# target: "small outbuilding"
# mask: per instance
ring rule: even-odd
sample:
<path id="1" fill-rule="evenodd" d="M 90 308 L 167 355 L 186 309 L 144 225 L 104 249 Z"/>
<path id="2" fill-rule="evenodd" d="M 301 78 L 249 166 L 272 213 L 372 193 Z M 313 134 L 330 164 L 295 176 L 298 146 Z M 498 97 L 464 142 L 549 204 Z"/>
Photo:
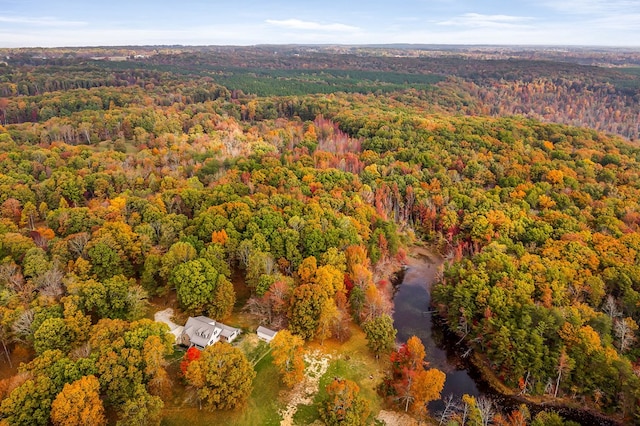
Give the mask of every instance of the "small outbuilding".
<path id="1" fill-rule="evenodd" d="M 257 334 L 259 339 L 268 343 L 270 343 L 276 335 L 277 331 L 272 330 L 262 326 L 259 326 L 257 330 Z"/>

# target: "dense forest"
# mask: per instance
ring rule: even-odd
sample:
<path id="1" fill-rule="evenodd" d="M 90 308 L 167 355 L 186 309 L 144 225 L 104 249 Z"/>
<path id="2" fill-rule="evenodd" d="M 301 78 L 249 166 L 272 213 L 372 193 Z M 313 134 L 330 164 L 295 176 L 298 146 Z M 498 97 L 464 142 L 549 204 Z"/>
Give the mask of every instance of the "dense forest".
<path id="1" fill-rule="evenodd" d="M 436 424 L 564 424 L 554 412 L 489 412 L 484 400 L 465 397 L 458 407 L 436 419 L 426 406 L 439 398 L 445 374 L 423 363 L 429 356 L 417 337 L 396 346 L 388 268 L 403 262 L 412 244 L 428 244 L 449 258 L 433 294 L 436 313 L 505 388 L 538 401 L 585 407 L 626 423 L 640 423 L 640 204 L 640 150 L 634 142 L 640 129 L 640 74 L 633 71 L 519 58 L 486 60 L 473 57 L 392 57 L 384 48 L 373 54 L 294 48 L 282 51 L 266 48 L 94 50 L 88 52 L 8 50 L 0 67 L 0 347 L 3 366 L 0 377 L 0 425 L 73 424 L 74 419 L 91 418 L 93 424 L 175 424 L 175 413 L 185 407 L 232 411 L 263 398 L 273 400 L 251 424 L 279 424 L 277 394 L 303 380 L 305 349 L 354 344 L 362 336 L 369 350 L 364 358 L 382 373 L 372 393 L 369 376 L 323 378 L 322 400 L 314 401 L 310 417 L 331 424 L 369 424 L 384 406 Z M 220 342 L 200 352 L 177 347 L 166 325 L 151 320 L 154 311 L 171 305 L 178 321 L 201 314 L 238 325 L 248 334 L 259 324 L 282 330 L 263 354 Z M 330 368 L 349 370 L 339 360 Z M 109 61 L 116 54 L 130 60 Z"/>

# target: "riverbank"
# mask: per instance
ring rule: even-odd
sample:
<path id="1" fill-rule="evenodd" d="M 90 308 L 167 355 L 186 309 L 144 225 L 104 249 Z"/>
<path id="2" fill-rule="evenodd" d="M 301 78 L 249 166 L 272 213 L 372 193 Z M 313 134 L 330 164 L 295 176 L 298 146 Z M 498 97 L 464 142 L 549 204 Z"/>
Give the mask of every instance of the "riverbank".
<path id="1" fill-rule="evenodd" d="M 542 396 L 520 395 L 519 391 L 506 386 L 494 373 L 487 358 L 482 354 L 474 352 L 468 357 L 461 356 L 468 350 L 464 342 L 441 321 L 437 321 L 437 314 L 432 318 L 430 294 L 433 286 L 439 279 L 446 259 L 434 250 L 427 247 L 416 246 L 409 248 L 405 263 L 405 269 L 401 285 L 397 287 L 398 292 L 394 301 L 394 322 L 398 331 L 398 341 L 403 341 L 411 335 L 416 335 L 421 338 L 427 349 L 427 358 L 431 365 L 444 371 L 447 375 L 443 397 L 453 394 L 458 398 L 464 393 L 478 396 L 485 395 L 494 400 L 499 407 L 508 411 L 515 409 L 521 404 L 526 404 L 533 414 L 545 410 L 554 410 L 565 418 L 586 425 L 618 426 L 624 424 L 618 419 L 607 416 L 597 410 L 579 405 L 578 401 L 565 398 L 553 398 Z"/>
<path id="2" fill-rule="evenodd" d="M 488 359 L 482 355 L 474 352 L 469 358 L 469 362 L 477 369 L 482 378 L 491 389 L 497 393 L 518 403 L 527 405 L 532 413 L 547 410 L 552 410 L 558 412 L 564 419 L 576 421 L 584 425 L 613 426 L 624 426 L 628 424 L 624 420 L 611 417 L 604 414 L 596 410 L 585 406 L 574 400 L 563 398 L 554 398 L 542 395 L 534 396 L 521 394 L 512 389 L 507 386 L 498 378 L 490 367 Z"/>

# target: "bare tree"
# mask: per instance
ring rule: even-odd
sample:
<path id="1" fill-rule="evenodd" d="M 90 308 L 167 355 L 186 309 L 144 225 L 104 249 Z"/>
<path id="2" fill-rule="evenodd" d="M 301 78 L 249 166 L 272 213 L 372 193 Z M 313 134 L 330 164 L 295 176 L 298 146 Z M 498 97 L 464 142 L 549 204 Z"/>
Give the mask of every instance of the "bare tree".
<path id="1" fill-rule="evenodd" d="M 523 395 L 528 393 L 528 391 L 530 383 L 529 384 L 530 371 L 527 371 L 527 373 L 522 386 L 520 394 Z"/>
<path id="2" fill-rule="evenodd" d="M 89 234 L 85 232 L 76 234 L 73 238 L 69 239 L 68 244 L 69 251 L 77 258 L 83 256 L 84 249 L 90 238 Z"/>
<path id="3" fill-rule="evenodd" d="M 464 395 L 462 399 L 462 404 L 460 408 L 461 411 L 459 415 L 460 417 L 460 424 L 461 426 L 465 426 L 467 421 L 469 417 L 469 414 L 471 407 L 470 405 L 465 398 L 468 396 Z"/>
<path id="4" fill-rule="evenodd" d="M 57 266 L 55 266 L 40 275 L 35 279 L 36 287 L 40 293 L 47 296 L 56 297 L 62 296 L 64 292 L 63 282 L 64 274 Z"/>
<path id="5" fill-rule="evenodd" d="M 448 423 L 452 415 L 455 411 L 457 407 L 453 394 L 451 394 L 446 397 L 442 399 L 445 405 L 443 410 L 438 413 L 439 422 L 437 423 L 440 425 Z"/>
<path id="6" fill-rule="evenodd" d="M 0 284 L 4 284 L 8 288 L 19 295 L 19 296 L 23 302 L 27 303 L 31 301 L 33 297 L 34 286 L 32 280 L 25 280 L 20 267 L 14 263 L 11 262 L 0 265 Z"/>
<path id="7" fill-rule="evenodd" d="M 12 325 L 12 330 L 13 334 L 17 339 L 21 341 L 26 342 L 28 338 L 33 332 L 31 328 L 34 318 L 34 310 L 29 309 L 22 312 Z"/>
<path id="8" fill-rule="evenodd" d="M 458 326 L 457 329 L 458 333 L 462 335 L 460 339 L 457 343 L 458 344 L 462 343 L 462 342 L 467 336 L 470 332 L 470 327 L 468 322 L 464 316 L 461 316 L 459 320 Z"/>
<path id="9" fill-rule="evenodd" d="M 91 353 L 91 346 L 89 342 L 85 342 L 85 343 L 78 347 L 74 349 L 70 352 L 70 357 L 75 360 L 83 358 L 88 358 Z"/>
<path id="10" fill-rule="evenodd" d="M 22 274 L 21 269 L 16 263 L 12 262 L 8 262 L 0 265 L 0 283 L 3 284 L 13 291 L 18 292 L 22 291 L 23 287 L 25 284 L 24 278 Z"/>
<path id="11" fill-rule="evenodd" d="M 557 369 L 558 374 L 554 391 L 554 397 L 557 397 L 558 392 L 561 381 L 562 375 L 570 369 L 569 358 L 563 349 L 558 360 L 558 364 Z"/>
<path id="12" fill-rule="evenodd" d="M 632 318 L 628 317 L 626 318 L 617 320 L 614 325 L 614 329 L 616 336 L 618 339 L 618 344 L 619 348 L 622 353 L 626 352 L 630 346 L 636 339 L 635 332 L 638 328 L 638 326 Z"/>
<path id="13" fill-rule="evenodd" d="M 11 329 L 10 330 L 9 324 L 10 324 L 2 311 L 0 311 L 0 328 L 0 342 L 4 350 L 6 357 L 8 363 L 11 368 L 13 367 L 11 359 L 7 345 L 14 339 L 14 336 Z M 6 308 L 0 308 L 3 310 Z"/>
<path id="14" fill-rule="evenodd" d="M 274 268 L 275 270 L 276 263 L 272 256 L 268 254 L 264 257 L 264 273 L 268 275 L 272 275 L 274 272 Z"/>
<path id="15" fill-rule="evenodd" d="M 89 122 L 83 122 L 79 124 L 78 129 L 82 134 L 85 138 L 87 144 L 91 144 L 91 136 L 92 124 Z"/>
<path id="16" fill-rule="evenodd" d="M 407 412 L 410 404 L 415 400 L 414 394 L 412 390 L 413 382 L 413 375 L 409 374 L 407 378 L 407 382 L 405 386 L 401 389 L 401 393 L 396 397 L 399 401 L 404 403 L 405 407 L 405 412 Z"/>
<path id="17" fill-rule="evenodd" d="M 246 302 L 245 308 L 253 315 L 257 316 L 260 320 L 271 324 L 273 319 L 273 313 L 271 301 L 268 297 L 261 297 L 253 296 Z"/>
<path id="18" fill-rule="evenodd" d="M 618 307 L 615 299 L 612 295 L 608 295 L 603 304 L 602 310 L 613 320 L 613 319 L 621 316 L 622 314 Z"/>
<path id="19" fill-rule="evenodd" d="M 491 423 L 496 413 L 494 402 L 490 399 L 484 396 L 480 396 L 476 401 L 476 404 L 482 425 L 487 426 Z"/>
<path id="20" fill-rule="evenodd" d="M 247 240 L 243 240 L 239 245 L 237 252 L 238 259 L 243 267 L 246 269 L 249 261 L 249 257 L 253 249 L 251 241 Z"/>
<path id="21" fill-rule="evenodd" d="M 550 377 L 549 379 L 548 377 L 547 384 L 546 382 L 544 393 L 548 395 L 551 395 L 554 391 L 553 379 Z"/>

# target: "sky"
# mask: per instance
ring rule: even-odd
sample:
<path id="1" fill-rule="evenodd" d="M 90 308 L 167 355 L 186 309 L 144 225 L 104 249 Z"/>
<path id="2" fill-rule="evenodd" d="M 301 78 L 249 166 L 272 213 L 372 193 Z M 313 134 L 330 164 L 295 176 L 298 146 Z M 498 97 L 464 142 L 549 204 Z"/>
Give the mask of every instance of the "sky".
<path id="1" fill-rule="evenodd" d="M 389 44 L 393 43 L 448 44 L 627 46 L 640 47 L 640 0 L 367 0 L 286 1 L 282 0 L 179 0 L 170 2 L 163 0 L 108 0 L 98 2 L 91 0 L 0 0 L 0 47 L 118 46 L 122 45 L 230 45 L 281 44 Z"/>

